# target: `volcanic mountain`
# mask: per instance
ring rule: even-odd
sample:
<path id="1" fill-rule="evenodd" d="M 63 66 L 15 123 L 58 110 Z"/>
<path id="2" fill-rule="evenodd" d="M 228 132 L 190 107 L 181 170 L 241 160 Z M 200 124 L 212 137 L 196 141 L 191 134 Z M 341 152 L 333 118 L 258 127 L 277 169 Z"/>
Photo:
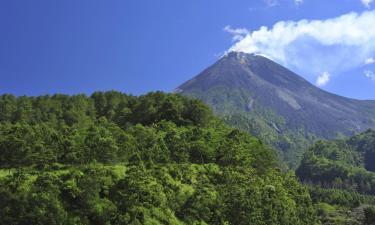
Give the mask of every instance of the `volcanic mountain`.
<path id="1" fill-rule="evenodd" d="M 175 91 L 184 95 L 188 95 L 202 100 L 213 108 L 216 113 L 224 117 L 227 122 L 240 128 L 247 130 L 279 150 L 280 155 L 284 156 L 291 165 L 296 164 L 304 150 L 302 149 L 318 138 L 331 139 L 341 135 L 350 135 L 371 128 L 375 128 L 375 101 L 356 100 L 329 93 L 313 85 L 295 73 L 265 57 L 258 55 L 235 52 L 231 52 L 226 55 L 192 79 L 179 86 Z"/>

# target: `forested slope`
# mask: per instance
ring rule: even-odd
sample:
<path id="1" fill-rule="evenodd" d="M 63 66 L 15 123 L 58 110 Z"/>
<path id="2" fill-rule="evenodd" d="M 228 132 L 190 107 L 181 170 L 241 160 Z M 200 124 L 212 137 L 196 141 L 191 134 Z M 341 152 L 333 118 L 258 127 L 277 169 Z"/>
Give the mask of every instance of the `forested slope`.
<path id="1" fill-rule="evenodd" d="M 366 213 L 369 221 L 364 224 L 374 224 L 375 222 L 375 164 L 375 131 L 369 130 L 365 132 L 349 138 L 330 141 L 319 141 L 306 152 L 300 165 L 296 172 L 301 181 L 310 186 L 311 194 L 314 202 L 326 203 L 334 206 L 339 209 L 347 211 L 357 211 Z"/>
<path id="2" fill-rule="evenodd" d="M 60 95 L 33 97 L 15 97 L 11 95 L 0 96 L 0 185 L 0 224 L 189 224 L 313 224 L 317 222 L 314 209 L 308 191 L 290 174 L 284 174 L 279 171 L 273 152 L 256 139 L 241 131 L 230 128 L 214 117 L 208 107 L 199 101 L 172 94 L 165 94 L 158 92 L 136 97 L 114 92 L 98 92 L 89 97 L 82 95 L 70 96 Z"/>

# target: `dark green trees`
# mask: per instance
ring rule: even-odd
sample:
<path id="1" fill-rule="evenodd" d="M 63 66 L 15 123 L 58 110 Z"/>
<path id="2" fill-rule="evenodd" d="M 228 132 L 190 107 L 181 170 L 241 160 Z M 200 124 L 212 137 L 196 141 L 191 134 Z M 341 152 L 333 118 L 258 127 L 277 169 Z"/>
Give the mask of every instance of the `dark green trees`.
<path id="1" fill-rule="evenodd" d="M 324 141 L 317 142 L 305 155 L 300 166 L 296 172 L 302 181 L 309 182 L 320 185 L 324 187 L 339 188 L 355 191 L 367 194 L 375 194 L 375 175 L 371 170 L 375 162 L 373 159 L 373 155 L 375 143 L 375 131 L 369 130 L 363 133 L 344 140 L 331 141 L 322 142 Z"/>
<path id="2" fill-rule="evenodd" d="M 375 204 L 375 174 L 372 170 L 375 162 L 373 156 L 375 144 L 375 131 L 369 130 L 361 134 L 356 135 L 350 138 L 331 141 L 319 141 L 306 153 L 296 173 L 300 180 L 309 186 L 310 191 L 313 202 L 318 203 L 318 210 L 323 222 L 330 223 L 337 223 L 346 221 L 346 224 L 373 224 L 375 221 L 373 215 L 373 207 Z"/>
<path id="3" fill-rule="evenodd" d="M 273 151 L 266 147 L 257 139 L 241 131 L 230 128 L 214 117 L 209 109 L 199 101 L 175 95 L 158 92 L 136 97 L 114 92 L 96 92 L 91 97 L 56 95 L 52 96 L 16 98 L 8 95 L 0 97 L 0 168 L 0 220 L 0 224 L 169 224 L 281 224 L 285 225 L 312 224 L 316 222 L 315 212 L 307 190 L 298 183 L 293 175 L 279 172 Z"/>

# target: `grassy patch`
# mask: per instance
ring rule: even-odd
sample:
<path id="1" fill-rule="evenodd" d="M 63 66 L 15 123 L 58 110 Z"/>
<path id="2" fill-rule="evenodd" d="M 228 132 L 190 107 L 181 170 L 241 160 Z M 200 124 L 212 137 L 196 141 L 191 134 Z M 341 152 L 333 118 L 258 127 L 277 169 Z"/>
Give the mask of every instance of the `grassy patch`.
<path id="1" fill-rule="evenodd" d="M 13 173 L 15 171 L 12 169 L 8 170 L 10 169 L 0 169 L 0 178 L 2 178 Z"/>

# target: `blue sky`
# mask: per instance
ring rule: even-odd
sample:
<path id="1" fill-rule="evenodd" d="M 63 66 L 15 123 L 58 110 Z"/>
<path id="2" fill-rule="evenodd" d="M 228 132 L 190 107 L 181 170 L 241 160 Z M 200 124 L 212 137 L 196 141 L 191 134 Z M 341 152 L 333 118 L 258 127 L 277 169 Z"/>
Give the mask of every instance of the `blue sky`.
<path id="1" fill-rule="evenodd" d="M 252 51 L 256 46 L 256 53 L 264 54 L 295 71 L 313 83 L 320 85 L 323 89 L 345 96 L 363 99 L 375 99 L 375 65 L 370 60 L 375 57 L 375 47 L 371 46 L 375 25 L 372 20 L 372 2 L 368 0 L 270 0 L 128 0 L 63 0 L 5 0 L 0 2 L 0 93 L 11 93 L 17 95 L 34 95 L 58 93 L 91 93 L 97 90 L 116 90 L 137 95 L 156 90 L 171 91 L 183 82 L 191 78 L 218 59 L 222 54 L 231 49 Z M 281 41 L 268 38 L 281 29 L 283 37 L 292 33 L 297 33 L 294 38 Z M 305 27 L 318 29 L 318 34 L 301 32 Z M 267 26 L 267 32 L 259 32 L 262 26 Z M 329 29 L 329 24 L 339 28 L 343 30 Z M 353 31 L 355 35 L 348 37 L 348 31 Z M 281 58 L 279 53 L 284 53 L 287 57 Z M 278 29 L 272 27 L 279 22 Z M 361 38 L 369 33 L 369 38 Z"/>

